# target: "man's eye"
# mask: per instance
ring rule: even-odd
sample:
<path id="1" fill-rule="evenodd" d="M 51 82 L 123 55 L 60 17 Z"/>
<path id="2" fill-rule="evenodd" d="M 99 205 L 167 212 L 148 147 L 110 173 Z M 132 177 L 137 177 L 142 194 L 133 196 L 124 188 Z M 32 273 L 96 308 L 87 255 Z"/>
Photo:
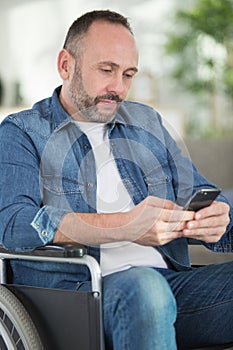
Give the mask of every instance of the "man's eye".
<path id="1" fill-rule="evenodd" d="M 104 73 L 108 73 L 107 74 L 112 72 L 112 70 L 110 69 L 105 69 L 103 68 L 99 70 Z"/>
<path id="2" fill-rule="evenodd" d="M 134 76 L 135 75 L 127 74 L 127 73 L 123 75 L 128 79 L 132 79 Z"/>

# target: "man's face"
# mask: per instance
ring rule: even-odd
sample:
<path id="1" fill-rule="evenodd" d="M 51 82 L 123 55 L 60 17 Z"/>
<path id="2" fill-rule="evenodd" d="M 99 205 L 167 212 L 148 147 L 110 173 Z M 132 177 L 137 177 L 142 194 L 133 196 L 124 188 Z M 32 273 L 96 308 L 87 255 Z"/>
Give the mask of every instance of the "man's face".
<path id="1" fill-rule="evenodd" d="M 92 122 L 96 122 L 105 123 L 111 121 L 117 108 L 122 100 L 119 96 L 111 93 L 107 93 L 104 95 L 93 97 L 88 94 L 84 87 L 81 70 L 79 66 L 76 61 L 75 69 L 71 83 L 69 93 L 70 93 L 70 97 L 73 103 L 78 110 L 79 111 L 72 116 L 76 119 L 83 119 Z M 102 108 L 98 105 L 103 102 L 101 101 L 105 101 L 104 106 L 103 104 Z"/>
<path id="2" fill-rule="evenodd" d="M 112 120 L 119 104 L 126 98 L 133 77 L 137 71 L 138 57 L 137 51 L 134 39 L 128 30 L 121 25 L 117 25 L 99 21 L 92 24 L 82 43 L 84 47 L 81 57 L 81 61 L 76 61 L 72 78 L 69 87 L 69 96 L 71 101 L 77 110 L 73 117 L 78 120 L 107 123 Z"/>

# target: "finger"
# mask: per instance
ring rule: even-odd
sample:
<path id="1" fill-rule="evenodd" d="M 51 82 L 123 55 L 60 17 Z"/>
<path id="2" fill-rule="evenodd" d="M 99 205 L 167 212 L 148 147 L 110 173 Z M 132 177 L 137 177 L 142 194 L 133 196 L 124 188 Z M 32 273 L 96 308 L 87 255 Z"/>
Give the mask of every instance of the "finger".
<path id="1" fill-rule="evenodd" d="M 225 215 L 223 215 L 219 216 L 207 217 L 206 219 L 190 221 L 187 224 L 187 229 L 194 230 L 198 229 L 199 228 L 207 228 L 222 227 L 220 226 L 225 227 L 228 225 L 229 221 L 229 217 Z"/>
<path id="2" fill-rule="evenodd" d="M 223 202 L 216 202 L 216 201 L 211 205 L 198 211 L 195 215 L 195 219 L 199 220 L 204 218 L 207 217 L 225 215 L 223 214 L 229 215 L 229 211 L 230 209 L 229 205 Z"/>
<path id="3" fill-rule="evenodd" d="M 151 232 L 148 232 L 134 240 L 135 243 L 140 244 L 146 246 L 158 246 L 163 245 L 170 242 L 171 241 L 182 236 L 182 231 L 172 232 L 165 232 L 161 233 L 153 232 L 153 230 L 149 231 Z"/>
<path id="4" fill-rule="evenodd" d="M 186 222 L 180 222 L 182 221 L 176 222 L 167 222 L 160 221 L 156 222 L 153 228 L 153 231 L 157 232 L 159 234 L 163 234 L 163 233 L 167 234 L 167 235 L 172 233 L 173 232 L 180 232 L 184 230 L 186 226 Z"/>
<path id="5" fill-rule="evenodd" d="M 189 230 L 187 229 L 183 230 L 183 236 L 185 236 L 187 238 L 191 238 L 204 241 L 207 243 L 214 243 L 219 241 L 221 237 L 225 230 L 223 227 L 216 227 L 214 228 L 204 228 L 196 230 Z"/>
<path id="6" fill-rule="evenodd" d="M 196 214 L 192 211 L 177 210 L 173 210 L 163 209 L 160 214 L 160 219 L 161 221 L 170 222 L 182 222 L 194 220 L 194 215 Z"/>
<path id="7" fill-rule="evenodd" d="M 171 231 L 173 232 L 165 232 L 157 236 L 157 241 L 155 245 L 160 246 L 164 245 L 174 240 L 175 239 L 180 238 L 182 235 L 182 231 L 175 231 L 177 232 Z"/>

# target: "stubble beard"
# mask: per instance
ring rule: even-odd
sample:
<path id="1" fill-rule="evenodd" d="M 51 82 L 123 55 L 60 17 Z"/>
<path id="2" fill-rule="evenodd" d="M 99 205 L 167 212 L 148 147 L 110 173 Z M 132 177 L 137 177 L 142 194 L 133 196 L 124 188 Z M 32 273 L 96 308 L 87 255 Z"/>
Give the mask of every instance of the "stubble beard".
<path id="1" fill-rule="evenodd" d="M 120 105 L 122 101 L 119 96 L 109 93 L 102 96 L 98 96 L 94 99 L 87 94 L 83 85 L 81 70 L 76 62 L 75 67 L 75 71 L 71 82 L 71 86 L 69 92 L 70 98 L 73 103 L 78 110 L 77 116 L 73 116 L 75 120 L 79 115 L 83 119 L 90 122 L 103 123 L 107 123 L 111 122 L 114 118 L 116 112 Z M 112 109 L 104 108 L 103 107 L 101 111 L 98 104 L 101 100 L 105 100 L 116 101 L 116 106 L 112 112 Z"/>

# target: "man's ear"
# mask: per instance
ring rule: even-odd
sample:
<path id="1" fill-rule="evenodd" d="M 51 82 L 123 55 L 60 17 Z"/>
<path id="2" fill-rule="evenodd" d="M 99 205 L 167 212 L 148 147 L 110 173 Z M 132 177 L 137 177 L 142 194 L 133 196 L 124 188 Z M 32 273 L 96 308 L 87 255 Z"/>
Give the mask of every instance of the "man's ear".
<path id="1" fill-rule="evenodd" d="M 70 53 L 67 50 L 63 49 L 59 52 L 58 56 L 57 65 L 59 74 L 63 81 L 64 80 L 70 79 L 69 78 L 71 74 L 71 71 L 74 64 L 74 59 Z M 72 64 L 73 62 L 73 65 Z"/>

